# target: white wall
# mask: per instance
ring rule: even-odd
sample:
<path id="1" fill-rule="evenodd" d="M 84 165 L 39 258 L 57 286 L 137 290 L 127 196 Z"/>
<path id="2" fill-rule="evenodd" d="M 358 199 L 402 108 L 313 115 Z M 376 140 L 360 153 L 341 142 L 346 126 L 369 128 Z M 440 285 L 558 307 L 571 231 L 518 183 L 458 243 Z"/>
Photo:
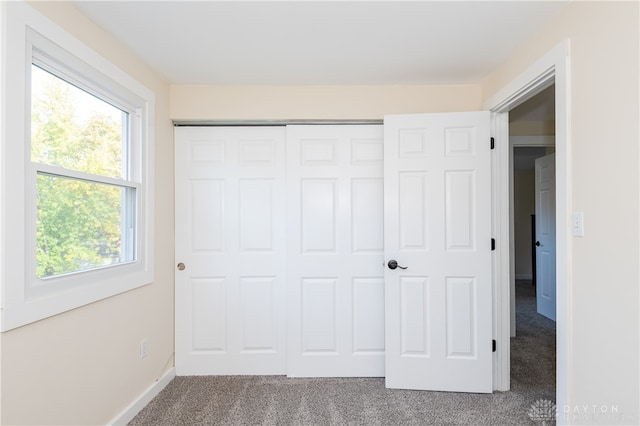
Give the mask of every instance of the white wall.
<path id="1" fill-rule="evenodd" d="M 110 36 L 101 31 L 67 2 L 33 2 L 34 7 L 153 91 L 156 97 L 155 153 L 156 181 L 155 207 L 156 281 L 150 285 L 34 323 L 3 333 L 0 337 L 1 356 L 2 424 L 75 425 L 104 424 L 118 414 L 173 365 L 173 151 L 171 122 L 169 118 L 169 86 Z M 149 356 L 142 361 L 138 354 L 140 341 L 144 336 L 149 340 Z"/>
<path id="2" fill-rule="evenodd" d="M 570 112 L 573 211 L 584 211 L 585 238 L 573 238 L 569 272 L 572 277 L 569 288 L 569 369 L 568 373 L 570 421 L 576 424 L 610 424 L 622 418 L 622 424 L 638 424 L 640 392 L 639 385 L 639 263 L 640 213 L 638 100 L 640 71 L 639 44 L 639 2 L 576 2 L 571 3 L 555 18 L 515 52 L 483 82 L 483 99 L 488 99 L 561 41 L 570 38 Z M 601 414 L 602 406 L 609 407 L 609 414 Z M 614 416 L 610 412 L 614 406 L 617 410 Z"/>

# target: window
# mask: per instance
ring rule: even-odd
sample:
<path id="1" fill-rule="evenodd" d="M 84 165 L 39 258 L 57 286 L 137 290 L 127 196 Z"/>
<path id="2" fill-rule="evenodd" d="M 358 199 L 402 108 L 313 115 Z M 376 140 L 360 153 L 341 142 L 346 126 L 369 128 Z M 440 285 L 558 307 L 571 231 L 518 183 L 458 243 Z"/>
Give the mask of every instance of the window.
<path id="1" fill-rule="evenodd" d="M 150 142 L 153 106 L 153 93 L 23 3 L 7 4 L 7 22 L 11 22 L 5 34 L 5 46 L 22 44 L 22 48 L 6 48 L 6 61 L 1 74 L 6 88 L 1 111 L 7 127 L 2 140 L 2 184 L 3 242 L 0 267 L 12 265 L 2 277 L 2 330 L 9 329 L 150 283 L 153 277 L 153 247 L 152 146 Z"/>
<path id="2" fill-rule="evenodd" d="M 137 183 L 128 179 L 131 174 L 129 168 L 129 125 L 130 113 L 103 100 L 56 76 L 54 71 L 48 71 L 46 63 L 38 60 L 31 65 L 31 165 L 36 177 L 36 251 L 36 278 L 42 280 L 67 274 L 135 261 L 135 214 Z"/>

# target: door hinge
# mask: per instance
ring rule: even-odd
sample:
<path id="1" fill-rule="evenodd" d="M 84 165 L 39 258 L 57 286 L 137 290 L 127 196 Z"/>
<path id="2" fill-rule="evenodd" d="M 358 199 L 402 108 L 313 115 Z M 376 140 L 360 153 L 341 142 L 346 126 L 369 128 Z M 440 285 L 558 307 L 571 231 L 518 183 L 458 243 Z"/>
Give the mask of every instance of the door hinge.
<path id="1" fill-rule="evenodd" d="M 495 141 L 494 137 L 491 137 L 490 140 L 490 148 L 492 151 L 495 147 Z"/>
<path id="2" fill-rule="evenodd" d="M 495 339 L 493 339 L 492 342 L 492 352 L 496 352 L 497 348 L 497 343 Z"/>
<path id="3" fill-rule="evenodd" d="M 491 238 L 491 251 L 495 251 L 496 247 L 496 242 L 494 238 Z"/>

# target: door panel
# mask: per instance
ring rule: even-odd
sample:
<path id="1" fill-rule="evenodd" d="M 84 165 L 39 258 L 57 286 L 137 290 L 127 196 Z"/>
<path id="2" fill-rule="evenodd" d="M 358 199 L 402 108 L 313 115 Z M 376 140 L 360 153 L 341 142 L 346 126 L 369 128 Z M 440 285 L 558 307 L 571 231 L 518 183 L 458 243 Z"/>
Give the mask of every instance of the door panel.
<path id="1" fill-rule="evenodd" d="M 191 308 L 193 313 L 193 320 L 191 333 L 193 342 L 192 349 L 195 352 L 204 351 L 217 352 L 222 353 L 227 349 L 226 338 L 226 299 L 225 295 L 226 285 L 225 279 L 219 278 L 212 279 L 193 279 L 188 282 L 191 291 L 188 297 L 192 302 Z"/>
<path id="2" fill-rule="evenodd" d="M 203 374 L 285 374 L 285 300 L 286 294 L 285 241 L 285 129 L 280 127 L 177 127 L 175 131 L 176 161 L 176 262 L 184 262 L 186 269 L 176 271 L 176 370 L 178 375 Z"/>
<path id="3" fill-rule="evenodd" d="M 385 116 L 384 167 L 384 217 L 385 261 L 396 260 L 400 268 L 385 268 L 386 338 L 385 370 L 387 387 L 396 388 L 478 392 L 492 392 L 491 313 L 491 253 L 489 125 L 489 112 Z"/>
<path id="4" fill-rule="evenodd" d="M 300 180 L 301 190 L 301 240 L 303 253 L 336 253 L 337 228 L 337 203 L 338 199 L 336 179 L 310 179 Z"/>
<path id="5" fill-rule="evenodd" d="M 353 354 L 359 354 L 384 353 L 384 315 L 379 315 L 384 312 L 384 282 L 382 278 L 361 278 L 355 277 L 352 282 L 353 296 L 352 310 L 353 314 Z"/>
<path id="6" fill-rule="evenodd" d="M 384 376 L 384 292 L 383 281 L 383 144 L 382 126 L 289 126 L 287 130 L 288 262 L 288 340 L 287 375 L 292 376 Z"/>
<path id="7" fill-rule="evenodd" d="M 430 305 L 429 297 L 431 293 L 428 277 L 412 277 L 406 276 L 400 278 L 399 282 L 400 312 L 400 353 L 402 356 L 425 357 L 429 357 L 429 350 L 431 345 L 429 305 Z"/>
<path id="8" fill-rule="evenodd" d="M 536 284 L 537 312 L 550 319 L 556 321 L 556 257 L 555 188 L 555 153 L 535 160 L 535 170 L 536 248 Z"/>

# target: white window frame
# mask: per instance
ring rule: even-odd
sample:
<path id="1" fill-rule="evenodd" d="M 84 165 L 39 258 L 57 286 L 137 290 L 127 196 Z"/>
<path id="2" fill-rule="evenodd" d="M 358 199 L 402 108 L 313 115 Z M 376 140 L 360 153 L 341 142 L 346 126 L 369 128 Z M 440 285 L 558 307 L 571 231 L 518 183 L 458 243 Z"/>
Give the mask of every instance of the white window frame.
<path id="1" fill-rule="evenodd" d="M 2 2 L 0 14 L 0 47 L 1 51 L 0 84 L 0 224 L 1 245 L 0 250 L 0 330 L 5 331 L 103 299 L 151 283 L 153 279 L 153 224 L 153 130 L 155 102 L 154 93 L 148 89 L 24 2 Z M 75 84 L 129 113 L 129 174 L 125 180 L 112 180 L 115 185 L 135 188 L 135 228 L 137 234 L 134 239 L 135 259 L 129 262 L 40 280 L 36 278 L 35 265 L 36 177 L 38 172 L 55 173 L 57 168 L 31 162 L 30 134 L 31 122 L 31 67 L 35 57 L 36 64 L 43 64 L 56 75 Z M 110 180 L 79 172 L 57 170 L 60 176 L 105 183 Z"/>

